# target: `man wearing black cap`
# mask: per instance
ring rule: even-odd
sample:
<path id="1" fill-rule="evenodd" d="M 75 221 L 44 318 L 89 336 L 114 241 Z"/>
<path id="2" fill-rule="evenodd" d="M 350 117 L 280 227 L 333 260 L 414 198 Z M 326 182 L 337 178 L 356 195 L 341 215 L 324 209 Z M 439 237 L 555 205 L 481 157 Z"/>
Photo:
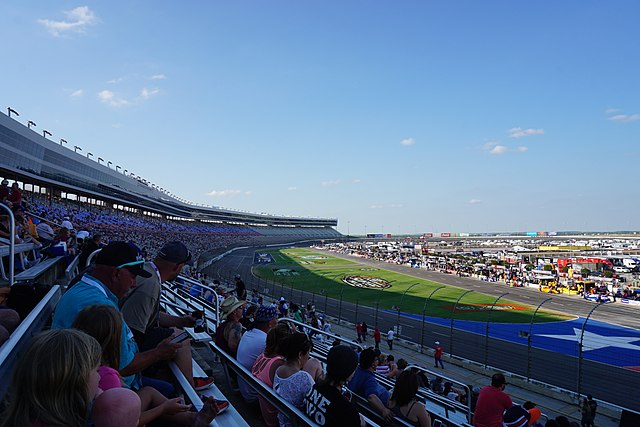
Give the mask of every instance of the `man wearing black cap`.
<path id="1" fill-rule="evenodd" d="M 139 257 L 137 250 L 125 242 L 113 242 L 108 245 L 97 255 L 95 265 L 90 274 L 84 274 L 80 280 L 64 293 L 55 310 L 52 328 L 70 328 L 79 312 L 88 306 L 98 304 L 110 305 L 118 309 L 118 299 L 123 297 L 136 283 L 136 276 L 148 278 L 152 275 L 143 269 L 144 260 Z M 145 352 L 139 352 L 137 345 L 129 328 L 123 321 L 120 354 L 120 372 L 126 385 L 135 389 L 140 387 L 140 377 L 135 374 L 156 362 L 173 358 L 180 346 L 171 343 L 167 340 L 163 341 L 155 348 Z"/>
<path id="2" fill-rule="evenodd" d="M 121 301 L 121 311 L 126 322 L 132 330 L 135 338 L 143 352 L 156 347 L 160 342 L 181 332 L 177 328 L 194 326 L 195 320 L 192 316 L 173 316 L 160 311 L 160 304 L 161 284 L 166 281 L 174 280 L 180 273 L 184 265 L 192 263 L 192 255 L 183 243 L 176 241 L 165 243 L 154 260 L 144 264 L 144 270 L 150 274 L 147 278 L 137 277 L 136 285 Z M 201 390 L 208 387 L 213 381 L 209 378 L 193 378 L 192 369 L 192 357 L 189 343 L 187 340 L 178 351 L 174 360 L 185 377 L 196 390 Z"/>

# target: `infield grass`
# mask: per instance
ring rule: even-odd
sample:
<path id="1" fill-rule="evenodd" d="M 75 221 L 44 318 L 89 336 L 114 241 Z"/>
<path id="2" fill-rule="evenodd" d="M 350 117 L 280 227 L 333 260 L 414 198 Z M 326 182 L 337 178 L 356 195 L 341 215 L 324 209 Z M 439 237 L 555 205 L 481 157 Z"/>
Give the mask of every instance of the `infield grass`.
<path id="1" fill-rule="evenodd" d="M 308 292 L 310 301 L 314 293 L 316 302 L 326 296 L 339 300 L 341 293 L 344 301 L 372 307 L 378 306 L 380 310 L 395 310 L 400 307 L 401 312 L 444 318 L 453 318 L 457 320 L 487 321 L 505 323 L 529 323 L 535 310 L 532 306 L 501 298 L 492 310 L 496 297 L 476 292 L 470 292 L 463 296 L 468 290 L 361 264 L 353 261 L 333 257 L 325 253 L 302 248 L 285 249 L 262 251 L 271 254 L 275 264 L 255 266 L 252 271 L 257 277 L 274 282 L 281 286 L 285 295 L 290 287 Z M 358 288 L 344 283 L 343 279 L 348 276 L 365 276 L 364 283 L 370 283 L 377 278 L 390 283 L 390 287 L 383 289 Z M 535 318 L 535 323 L 565 320 L 573 317 L 562 313 L 540 309 Z"/>

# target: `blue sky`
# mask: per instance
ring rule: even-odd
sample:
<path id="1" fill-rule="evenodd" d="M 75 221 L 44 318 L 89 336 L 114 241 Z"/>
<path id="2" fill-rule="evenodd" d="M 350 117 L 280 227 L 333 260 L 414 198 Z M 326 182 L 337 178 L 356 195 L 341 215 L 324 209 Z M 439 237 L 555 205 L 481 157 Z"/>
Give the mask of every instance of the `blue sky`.
<path id="1" fill-rule="evenodd" d="M 62 138 L 194 202 L 255 212 L 339 218 L 339 231 L 389 233 L 640 229 L 637 167 L 640 156 L 640 57 L 638 53 L 640 3 L 633 1 L 468 1 L 305 1 L 184 2 L 164 1 L 91 2 L 9 1 L 0 2 L 0 37 L 3 41 L 0 100 L 20 113 L 19 121 L 31 120 L 53 133 L 52 141 Z"/>

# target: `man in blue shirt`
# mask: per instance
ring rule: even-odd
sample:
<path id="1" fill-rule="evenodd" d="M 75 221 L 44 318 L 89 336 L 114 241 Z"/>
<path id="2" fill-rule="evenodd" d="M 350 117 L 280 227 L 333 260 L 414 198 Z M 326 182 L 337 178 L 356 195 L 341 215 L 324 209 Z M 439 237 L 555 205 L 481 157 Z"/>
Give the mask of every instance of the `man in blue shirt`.
<path id="1" fill-rule="evenodd" d="M 113 242 L 108 245 L 97 255 L 95 265 L 90 274 L 84 274 L 80 281 L 71 286 L 63 295 L 56 308 L 52 324 L 52 328 L 70 328 L 79 312 L 90 305 L 101 304 L 110 305 L 118 309 L 118 300 L 124 296 L 136 283 L 136 276 L 150 278 L 150 273 L 143 269 L 144 259 L 138 259 L 138 251 L 126 242 Z M 140 387 L 140 379 L 136 374 L 156 362 L 173 358 L 182 345 L 176 344 L 171 344 L 168 339 L 162 342 L 154 349 L 144 352 L 139 352 L 130 329 L 123 320 L 122 325 L 122 331 L 120 365 L 120 372 L 126 385 L 131 388 L 136 389 Z"/>
<path id="2" fill-rule="evenodd" d="M 389 391 L 379 384 L 374 375 L 378 362 L 375 352 L 372 348 L 364 349 L 360 354 L 359 365 L 356 370 L 352 379 L 348 384 L 348 388 L 354 393 L 367 399 L 369 403 L 386 421 L 391 422 L 394 417 L 393 412 L 387 408 L 387 403 L 390 396 Z"/>

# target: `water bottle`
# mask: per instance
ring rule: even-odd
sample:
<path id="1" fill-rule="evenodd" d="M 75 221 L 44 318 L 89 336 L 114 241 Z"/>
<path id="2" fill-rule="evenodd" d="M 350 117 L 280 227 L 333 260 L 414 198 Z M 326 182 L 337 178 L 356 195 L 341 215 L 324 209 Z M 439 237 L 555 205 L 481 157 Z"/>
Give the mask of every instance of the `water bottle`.
<path id="1" fill-rule="evenodd" d="M 205 332 L 205 323 L 204 312 L 200 310 L 197 310 L 193 311 L 192 315 L 195 319 L 194 332 L 197 333 Z"/>

